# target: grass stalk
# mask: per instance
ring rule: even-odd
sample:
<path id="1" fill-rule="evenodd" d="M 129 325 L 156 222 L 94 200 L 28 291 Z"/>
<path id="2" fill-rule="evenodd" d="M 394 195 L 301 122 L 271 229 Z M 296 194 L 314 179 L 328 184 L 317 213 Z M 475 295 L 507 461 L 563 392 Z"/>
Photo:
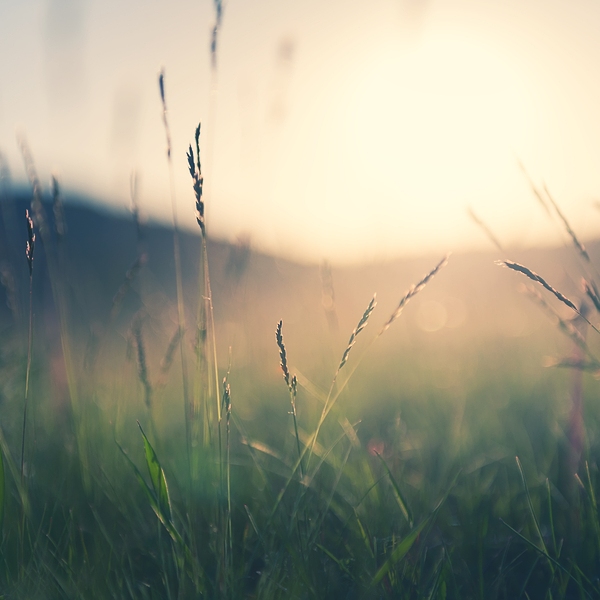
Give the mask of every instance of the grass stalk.
<path id="1" fill-rule="evenodd" d="M 36 236 L 34 232 L 34 224 L 28 210 L 26 212 L 26 221 L 28 237 L 26 244 L 26 255 L 29 271 L 29 308 L 28 331 L 28 343 L 25 387 L 22 431 L 21 446 L 21 454 L 20 471 L 21 485 L 24 485 L 24 474 L 25 444 L 29 395 L 30 379 L 33 345 L 33 265 Z"/>
<path id="2" fill-rule="evenodd" d="M 185 336 L 185 311 L 183 301 L 183 292 L 180 245 L 176 197 L 170 128 L 169 127 L 165 88 L 165 75 L 163 69 L 159 74 L 159 88 L 162 106 L 163 125 L 166 137 L 166 149 L 169 177 L 173 232 L 173 250 L 175 267 L 177 306 L 178 330 L 182 332 L 179 339 L 179 347 L 181 364 L 182 388 L 185 417 L 188 460 L 191 474 L 193 474 L 191 455 L 193 446 L 190 427 L 189 416 L 191 411 L 188 388 L 188 382 L 187 365 L 184 340 Z"/>
<path id="3" fill-rule="evenodd" d="M 299 468 L 300 478 L 304 479 L 304 470 L 302 458 L 302 453 L 300 445 L 300 439 L 297 421 L 296 401 L 297 391 L 297 378 L 295 374 L 291 378 L 287 360 L 287 353 L 283 339 L 282 330 L 282 320 L 280 320 L 276 329 L 276 342 L 279 349 L 280 357 L 280 367 L 290 395 L 291 411 L 293 419 L 297 450 L 299 458 Z"/>

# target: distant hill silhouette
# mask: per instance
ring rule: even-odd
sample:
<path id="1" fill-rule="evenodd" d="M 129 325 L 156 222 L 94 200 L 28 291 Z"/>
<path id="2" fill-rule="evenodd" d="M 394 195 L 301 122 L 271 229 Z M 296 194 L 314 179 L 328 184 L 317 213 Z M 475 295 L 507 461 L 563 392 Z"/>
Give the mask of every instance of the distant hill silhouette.
<path id="1" fill-rule="evenodd" d="M 350 334 L 375 291 L 379 303 L 363 341 L 373 336 L 395 307 L 401 295 L 439 260 L 439 256 L 408 258 L 357 266 L 302 265 L 254 251 L 246 241 L 236 245 L 209 239 L 209 258 L 220 355 L 225 365 L 230 345 L 235 364 L 258 376 L 260 372 L 277 373 L 278 360 L 273 331 L 281 318 L 291 362 L 302 371 L 332 373 Z M 531 354 L 539 366 L 544 354 L 570 346 L 568 342 L 547 341 L 562 339 L 544 313 L 517 290 L 526 279 L 494 264 L 494 259 L 511 258 L 529 266 L 574 300 L 581 298 L 576 254 L 566 249 L 512 251 L 505 257 L 496 250 L 452 255 L 446 268 L 409 304 L 401 318 L 372 351 L 371 366 L 396 364 L 403 353 L 420 352 L 434 356 L 452 356 L 478 344 L 535 344 Z M 116 341 L 126 339 L 134 317 L 141 309 L 147 318 L 146 332 L 150 356 L 158 363 L 176 326 L 173 232 L 165 225 L 144 224 L 140 241 L 132 215 L 111 214 L 80 201 L 65 204 L 67 231 L 63 241 L 65 259 L 59 275 L 67 282 L 70 327 L 84 354 L 89 333 L 112 325 Z M 0 288 L 0 328 L 7 332 L 15 322 L 23 329 L 27 304 L 28 272 L 24 251 L 26 238 L 25 213 L 30 201 L 29 193 L 17 192 L 14 198 L 1 203 L 0 256 L 3 278 Z M 47 348 L 57 348 L 56 316 L 43 246 L 38 238 L 34 263 L 36 327 L 45 331 Z M 200 236 L 181 231 L 181 248 L 188 344 L 192 345 L 198 294 L 197 280 Z M 112 317 L 113 301 L 140 253 L 147 254 L 147 261 L 124 290 L 117 315 Z M 593 260 L 600 258 L 598 243 L 588 248 Z M 9 309 L 11 285 L 15 296 L 15 310 Z M 559 304 L 556 309 L 567 318 L 573 316 Z M 45 205 L 52 230 L 51 205 Z"/>

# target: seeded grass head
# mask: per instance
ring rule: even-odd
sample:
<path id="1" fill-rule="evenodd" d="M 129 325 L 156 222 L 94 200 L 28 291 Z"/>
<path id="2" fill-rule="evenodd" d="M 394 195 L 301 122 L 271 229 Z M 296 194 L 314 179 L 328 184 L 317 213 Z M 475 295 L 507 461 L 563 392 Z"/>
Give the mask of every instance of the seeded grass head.
<path id="1" fill-rule="evenodd" d="M 376 305 L 376 295 L 374 295 L 352 333 L 339 365 L 337 370 L 338 372 L 343 368 L 347 361 L 352 347 L 355 345 L 357 337 L 364 329 L 368 323 L 370 317 Z"/>
<path id="2" fill-rule="evenodd" d="M 382 335 L 386 331 L 400 315 L 408 302 L 424 288 L 427 284 L 447 263 L 449 258 L 449 253 L 428 273 L 416 284 L 413 284 L 401 299 L 397 307 L 380 331 L 379 335 Z"/>
<path id="3" fill-rule="evenodd" d="M 276 331 L 276 342 L 279 349 L 280 359 L 280 365 L 283 375 L 285 381 L 288 387 L 290 387 L 290 374 L 287 361 L 287 355 L 286 350 L 283 339 L 282 332 L 282 320 L 280 320 L 277 326 Z"/>
<path id="4" fill-rule="evenodd" d="M 200 139 L 201 124 L 198 124 L 195 133 L 195 137 L 196 157 L 194 157 L 194 151 L 191 143 L 186 154 L 188 163 L 188 168 L 193 181 L 193 188 L 196 200 L 196 215 L 197 221 L 203 235 L 205 235 L 205 222 L 204 211 L 205 207 L 203 199 L 203 178 L 201 170 L 200 154 L 199 137 Z"/>
<path id="5" fill-rule="evenodd" d="M 55 231 L 58 242 L 63 239 L 66 232 L 66 225 L 64 213 L 64 208 L 62 200 L 59 182 L 57 177 L 53 174 L 51 178 L 53 204 L 53 208 Z"/>
<path id="6" fill-rule="evenodd" d="M 26 222 L 28 237 L 26 244 L 26 256 L 28 264 L 30 276 L 31 277 L 33 273 L 33 264 L 35 244 L 36 236 L 34 232 L 34 224 L 29 212 L 29 210 L 26 210 Z"/>
<path id="7" fill-rule="evenodd" d="M 538 283 L 557 298 L 561 302 L 576 312 L 579 313 L 576 305 L 559 291 L 552 286 L 542 277 L 525 266 L 515 262 L 506 260 L 507 261 L 496 261 L 497 265 L 506 267 L 517 272 L 521 273 L 531 280 Z"/>

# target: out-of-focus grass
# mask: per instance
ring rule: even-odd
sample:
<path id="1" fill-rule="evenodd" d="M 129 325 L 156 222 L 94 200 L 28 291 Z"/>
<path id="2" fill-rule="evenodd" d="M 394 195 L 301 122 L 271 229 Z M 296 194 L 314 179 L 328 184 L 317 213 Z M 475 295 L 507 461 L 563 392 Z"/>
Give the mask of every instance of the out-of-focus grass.
<path id="1" fill-rule="evenodd" d="M 164 247 L 169 235 L 158 230 L 147 232 L 148 259 L 111 322 L 111 302 L 136 254 L 134 230 L 102 216 L 76 221 L 73 211 L 66 240 L 65 298 L 69 311 L 68 331 L 82 412 L 86 462 L 82 462 L 77 427 L 70 405 L 56 314 L 42 255 L 36 257 L 34 341 L 24 491 L 9 465 L 19 463 L 27 342 L 25 325 L 5 310 L 0 338 L 1 427 L 4 437 L 5 513 L 0 550 L 0 589 L 5 598 L 242 598 L 599 598 L 600 546 L 597 509 L 600 411 L 595 402 L 596 379 L 583 374 L 586 440 L 577 479 L 565 469 L 569 441 L 566 433 L 575 371 L 543 368 L 544 355 L 570 355 L 571 345 L 537 309 L 515 291 L 514 280 L 492 265 L 493 256 L 453 256 L 448 267 L 415 299 L 389 331 L 363 353 L 406 289 L 436 262 L 426 259 L 361 269 L 333 270 L 339 330 L 331 329 L 323 309 L 318 269 L 290 264 L 253 254 L 238 272 L 230 266 L 234 250 L 216 245 L 209 248 L 221 365 L 227 365 L 228 346 L 232 346 L 231 390 L 230 515 L 217 455 L 210 446 L 199 450 L 197 486 L 190 486 L 181 383 L 176 356 L 168 374 L 159 367 L 177 325 L 173 286 Z M 350 335 L 374 290 L 380 303 L 350 354 L 345 371 L 362 361 L 323 425 L 316 443 L 310 444 L 332 379 Z M 281 376 L 274 327 L 282 317 L 291 374 L 298 375 L 296 438 L 287 387 Z M 148 408 L 130 328 L 134 319 L 140 319 L 152 399 Z M 182 271 L 197 273 L 194 255 L 197 239 L 182 236 Z M 121 250 L 105 260 L 102 239 L 113 224 L 114 245 Z M 195 311 L 194 280 L 189 279 L 183 293 L 190 316 Z M 555 262 L 540 252 L 527 257 L 543 266 Z M 27 264 L 10 263 L 21 285 Z M 570 286 L 567 264 L 556 286 Z M 161 491 L 162 473 L 169 489 L 169 508 Z M 307 470 L 300 476 L 299 445 Z M 226 521 L 230 517 L 232 537 L 229 547 Z M 435 320 L 445 310 L 445 323 Z"/>

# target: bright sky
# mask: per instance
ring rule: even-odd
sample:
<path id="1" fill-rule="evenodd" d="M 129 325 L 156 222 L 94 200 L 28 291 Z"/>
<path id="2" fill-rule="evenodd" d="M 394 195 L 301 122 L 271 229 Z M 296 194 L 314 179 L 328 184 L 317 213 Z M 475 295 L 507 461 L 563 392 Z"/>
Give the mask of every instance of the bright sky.
<path id="1" fill-rule="evenodd" d="M 173 145 L 177 205 L 181 227 L 195 229 L 194 200 L 184 153 L 199 119 L 203 123 L 202 145 L 209 235 L 232 239 L 249 234 L 255 247 L 297 258 L 342 262 L 491 245 L 465 213 L 470 205 L 505 244 L 559 243 L 561 237 L 537 204 L 517 163 L 521 159 L 538 186 L 545 182 L 582 238 L 600 234 L 600 212 L 593 204 L 600 196 L 600 5 L 594 0 L 227 0 L 219 36 L 217 92 L 211 94 L 210 31 L 215 19 L 212 0 L 2 0 L 0 7 L 0 151 L 7 156 L 15 181 L 25 177 L 16 141 L 16 131 L 25 132 L 43 180 L 56 170 L 66 190 L 81 191 L 114 206 L 129 206 L 129 174 L 135 169 L 140 176 L 142 208 L 150 218 L 170 220 L 172 210 L 156 73 L 164 65 Z"/>

